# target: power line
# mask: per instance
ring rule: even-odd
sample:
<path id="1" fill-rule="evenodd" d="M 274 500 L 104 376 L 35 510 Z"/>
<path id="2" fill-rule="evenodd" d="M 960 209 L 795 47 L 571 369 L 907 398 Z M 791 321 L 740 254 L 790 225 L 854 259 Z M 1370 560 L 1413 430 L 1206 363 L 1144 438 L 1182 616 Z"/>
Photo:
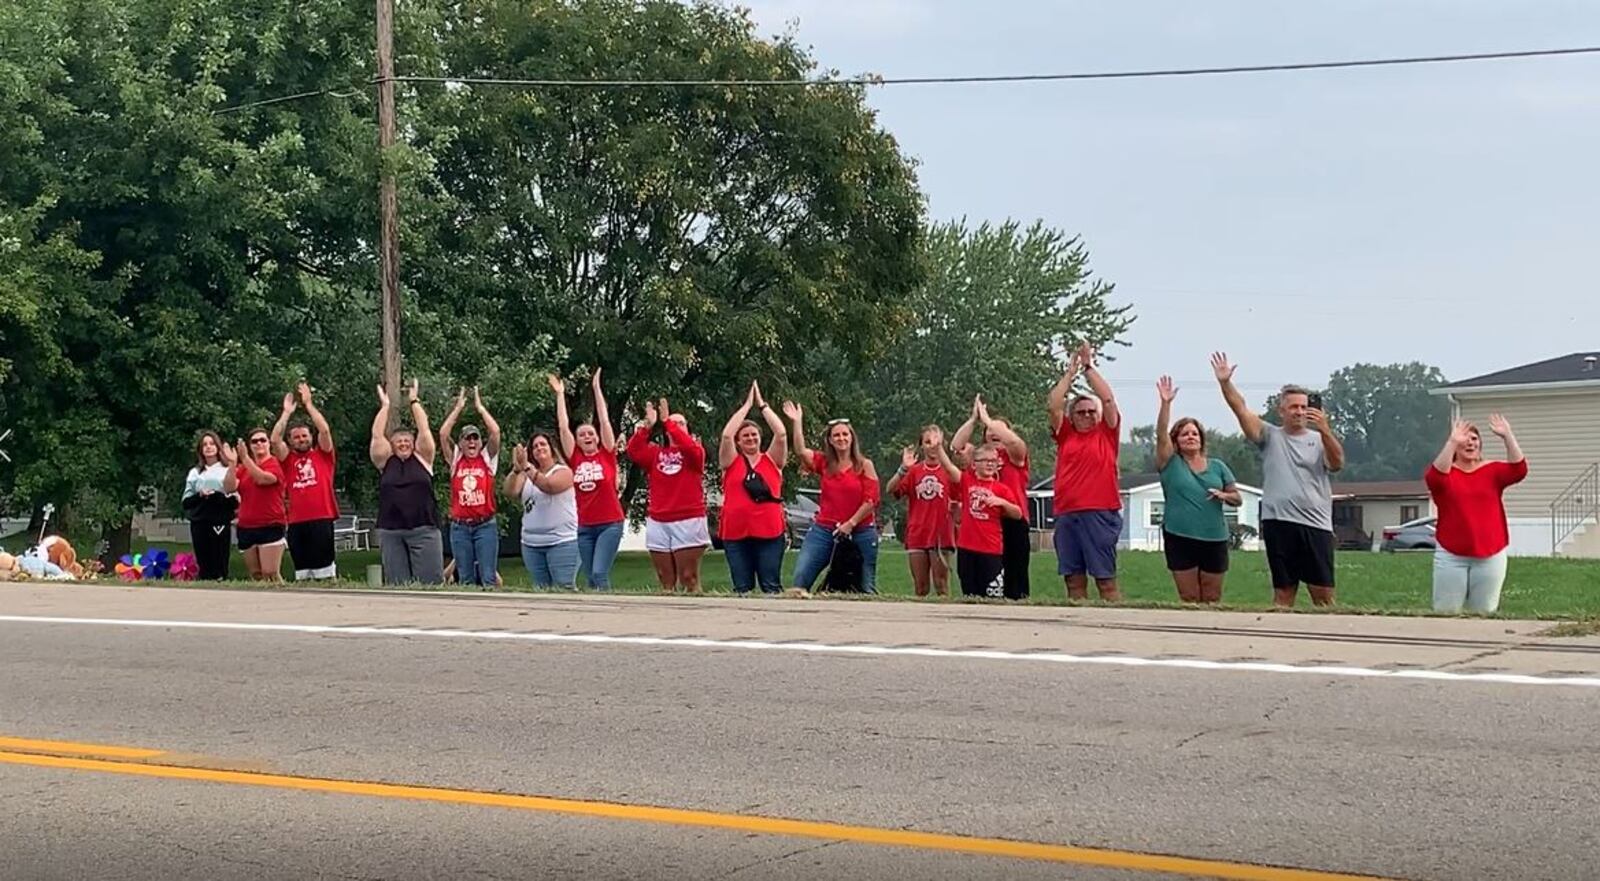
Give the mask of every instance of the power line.
<path id="1" fill-rule="evenodd" d="M 980 84 L 1175 77 L 1408 65 L 1575 55 L 1600 53 L 1600 46 L 1570 48 L 1326 61 L 1279 64 L 1062 73 L 973 76 L 895 77 L 870 76 L 843 78 L 768 80 L 715 80 L 523 79 L 513 78 L 396 76 L 396 82 L 537 87 L 586 87 L 609 88 L 660 87 L 772 87 L 873 86 L 943 84 Z"/>
<path id="2" fill-rule="evenodd" d="M 1184 77 L 1431 64 L 1600 54 L 1600 46 L 1342 60 L 1274 64 L 1029 74 L 909 77 L 864 76 L 841 78 L 800 79 L 653 79 L 649 80 L 399 76 L 373 79 L 362 85 L 374 86 L 386 81 L 420 84 L 447 84 L 545 88 L 577 88 L 770 87 L 804 88 L 811 87 L 988 84 Z M 321 96 L 353 97 L 359 90 L 342 93 L 330 88 L 303 92 L 226 107 L 213 111 L 217 115 Z"/>

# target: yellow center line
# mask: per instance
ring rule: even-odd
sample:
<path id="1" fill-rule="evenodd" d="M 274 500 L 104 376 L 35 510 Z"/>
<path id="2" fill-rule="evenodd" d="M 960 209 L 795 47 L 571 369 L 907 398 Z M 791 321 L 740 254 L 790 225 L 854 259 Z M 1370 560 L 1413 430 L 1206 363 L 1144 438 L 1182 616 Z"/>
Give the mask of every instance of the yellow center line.
<path id="1" fill-rule="evenodd" d="M 43 740 L 0 736 L 0 750 L 9 750 L 56 755 L 90 756 L 117 759 L 148 759 L 166 754 L 163 750 L 50 740 Z"/>
<path id="2" fill-rule="evenodd" d="M 1369 876 L 1052 844 L 650 806 L 444 788 L 355 781 L 57 755 L 0 751 L 0 763 L 158 778 L 476 806 L 710 828 L 760 834 L 832 840 L 986 856 L 1011 858 L 1240 881 L 1393 881 Z M 105 753 L 110 748 L 68 744 Z M 0 738 L 1 745 L 28 742 Z M 145 750 L 147 757 L 161 752 Z"/>

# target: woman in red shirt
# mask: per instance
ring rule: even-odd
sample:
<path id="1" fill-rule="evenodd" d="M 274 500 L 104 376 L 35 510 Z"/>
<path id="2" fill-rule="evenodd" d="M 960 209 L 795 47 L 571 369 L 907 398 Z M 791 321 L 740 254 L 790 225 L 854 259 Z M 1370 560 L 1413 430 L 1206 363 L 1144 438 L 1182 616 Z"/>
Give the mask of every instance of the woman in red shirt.
<path id="1" fill-rule="evenodd" d="M 1002 523 L 1007 519 L 1019 519 L 1023 516 L 1022 499 L 1013 487 L 999 479 L 1002 448 L 999 444 L 985 443 L 974 451 L 970 457 L 971 467 L 963 473 L 945 459 L 947 471 L 952 478 L 960 478 L 956 494 L 962 509 L 962 520 L 957 539 L 957 569 L 963 595 L 998 599 L 1006 597 L 1004 570 L 1005 559 Z"/>
<path id="2" fill-rule="evenodd" d="M 624 513 L 619 500 L 617 442 L 601 386 L 601 367 L 595 367 L 591 381 L 595 410 L 595 419 L 571 428 L 565 397 L 565 385 L 560 377 L 551 374 L 549 381 L 555 399 L 562 452 L 573 471 L 578 513 L 579 573 L 586 584 L 596 590 L 610 590 L 610 576 L 624 531 Z"/>
<path id="3" fill-rule="evenodd" d="M 648 482 L 648 502 L 646 522 L 646 544 L 663 591 L 674 591 L 679 584 L 692 593 L 700 592 L 700 563 L 706 548 L 710 543 L 706 513 L 704 477 L 706 458 L 704 447 L 688 430 L 685 416 L 669 412 L 667 399 L 662 398 L 658 404 L 645 404 L 645 419 L 638 426 L 627 447 L 628 457 L 646 473 Z M 663 427 L 667 443 L 659 444 L 651 440 L 651 432 L 659 422 Z"/>
<path id="4" fill-rule="evenodd" d="M 1483 461 L 1481 433 L 1472 424 L 1456 420 L 1446 443 L 1424 476 L 1437 509 L 1436 550 L 1433 571 L 1433 599 L 1435 611 L 1492 613 L 1497 610 L 1506 572 L 1509 537 L 1503 497 L 1505 489 L 1523 480 L 1528 472 L 1525 457 L 1507 421 L 1497 413 L 1490 416 L 1490 429 L 1504 441 L 1507 461 Z"/>
<path id="5" fill-rule="evenodd" d="M 874 464 L 861 453 L 858 440 L 848 419 L 835 419 L 828 422 L 826 451 L 815 451 L 806 446 L 803 428 L 803 410 L 796 402 L 786 401 L 783 406 L 793 425 L 790 436 L 797 449 L 803 470 L 820 475 L 821 487 L 818 512 L 802 543 L 794 573 L 795 587 L 808 592 L 831 559 L 835 540 L 848 538 L 858 547 L 862 558 L 862 591 L 875 594 L 875 574 L 878 552 L 878 537 L 874 514 L 881 496 Z"/>
<path id="6" fill-rule="evenodd" d="M 286 542 L 287 514 L 284 473 L 277 459 L 271 454 L 270 437 L 265 428 L 255 428 L 249 434 L 248 446 L 242 439 L 237 444 L 237 466 L 224 477 L 223 490 L 227 493 L 237 492 L 239 497 L 237 540 L 253 581 L 282 581 L 280 569 Z"/>
<path id="7" fill-rule="evenodd" d="M 722 507 L 719 519 L 719 529 L 735 593 L 749 593 L 758 581 L 764 593 L 780 593 L 782 559 L 786 544 L 786 513 L 781 501 L 783 465 L 787 456 L 787 430 L 776 412 L 762 398 L 758 385 L 753 382 L 746 400 L 722 430 L 719 448 L 719 466 L 722 473 Z M 761 427 L 747 418 L 752 408 L 759 411 L 773 436 L 765 452 L 761 451 Z"/>
<path id="8" fill-rule="evenodd" d="M 916 596 L 925 598 L 931 590 L 940 597 L 948 595 L 949 560 L 946 554 L 955 547 L 952 511 L 955 485 L 960 478 L 952 479 L 943 463 L 949 459 L 944 447 L 942 431 L 938 425 L 928 425 L 922 429 L 919 440 L 920 451 L 907 446 L 903 451 L 901 465 L 887 483 L 886 490 L 907 500 L 906 528 L 904 542 Z"/>

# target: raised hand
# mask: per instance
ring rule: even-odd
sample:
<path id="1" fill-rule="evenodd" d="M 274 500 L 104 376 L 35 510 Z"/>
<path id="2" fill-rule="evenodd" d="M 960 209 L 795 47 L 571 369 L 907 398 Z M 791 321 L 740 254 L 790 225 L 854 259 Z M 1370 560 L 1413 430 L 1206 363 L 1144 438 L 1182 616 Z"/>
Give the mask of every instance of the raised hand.
<path id="1" fill-rule="evenodd" d="M 418 379 L 414 378 L 412 381 L 408 391 L 409 399 L 411 401 L 415 401 L 419 400 L 420 387 Z"/>
<path id="2" fill-rule="evenodd" d="M 1178 390 L 1170 376 L 1163 375 L 1157 382 L 1158 395 L 1161 402 L 1169 405 L 1175 398 Z"/>
<path id="3" fill-rule="evenodd" d="M 513 459 L 516 469 L 520 471 L 526 468 L 528 464 L 528 457 L 526 445 L 518 443 L 513 450 Z"/>
<path id="4" fill-rule="evenodd" d="M 237 459 L 234 461 L 241 462 L 250 460 L 247 444 L 243 438 L 239 438 L 236 442 L 235 450 Z"/>
<path id="5" fill-rule="evenodd" d="M 390 406 L 390 399 L 383 385 L 379 383 L 376 387 L 376 393 L 381 405 L 386 408 Z"/>
<path id="6" fill-rule="evenodd" d="M 549 374 L 547 377 L 548 384 L 554 395 L 561 396 L 565 396 L 565 384 L 561 377 L 555 374 Z M 594 381 L 598 385 L 598 373 Z"/>
<path id="7" fill-rule="evenodd" d="M 230 468 L 238 464 L 238 459 L 234 448 L 226 444 L 219 443 L 219 458 Z"/>
<path id="8" fill-rule="evenodd" d="M 971 413 L 971 420 L 977 422 L 980 418 L 980 414 L 983 407 L 981 394 L 974 397 Z"/>
<path id="9" fill-rule="evenodd" d="M 644 408 L 644 424 L 648 427 L 655 427 L 659 417 L 655 403 L 647 401 Z"/>
<path id="10" fill-rule="evenodd" d="M 662 420 L 666 420 L 670 418 L 671 413 L 667 397 L 661 397 L 658 402 L 659 415 Z"/>
<path id="11" fill-rule="evenodd" d="M 753 381 L 752 386 L 755 408 L 762 410 L 766 409 L 766 403 L 759 387 L 758 381 Z"/>
<path id="12" fill-rule="evenodd" d="M 1214 352 L 1211 357 L 1211 365 L 1216 379 L 1220 382 L 1231 381 L 1237 366 L 1230 363 L 1225 353 L 1219 352 Z"/>
<path id="13" fill-rule="evenodd" d="M 987 425 L 991 420 L 987 407 L 980 394 L 975 401 L 975 408 L 978 419 Z"/>
<path id="14" fill-rule="evenodd" d="M 602 380 L 602 368 L 598 366 L 594 369 L 591 381 L 592 388 L 597 391 L 600 389 Z"/>
<path id="15" fill-rule="evenodd" d="M 282 400 L 282 412 L 288 414 L 296 412 L 297 406 L 294 393 L 286 393 Z"/>
<path id="16" fill-rule="evenodd" d="M 1489 422 L 1491 430 L 1494 434 L 1503 439 L 1509 438 L 1512 434 L 1512 429 L 1508 421 L 1500 413 L 1492 413 L 1489 418 Z"/>
<path id="17" fill-rule="evenodd" d="M 1457 448 L 1463 447 L 1470 440 L 1473 426 L 1468 422 L 1460 420 L 1455 420 L 1452 424 L 1452 429 L 1450 437 L 1450 442 Z"/>
<path id="18" fill-rule="evenodd" d="M 902 468 L 909 469 L 917 463 L 918 457 L 918 453 L 913 447 L 907 446 L 902 450 Z"/>
<path id="19" fill-rule="evenodd" d="M 941 429 L 937 428 L 929 429 L 928 436 L 928 444 L 936 448 L 944 446 L 944 437 Z"/>
<path id="20" fill-rule="evenodd" d="M 475 408 L 481 411 L 484 407 L 481 398 L 479 387 L 475 385 L 472 388 L 473 401 Z"/>
<path id="21" fill-rule="evenodd" d="M 798 420 L 803 417 L 803 408 L 797 403 L 793 401 L 785 400 L 782 406 L 784 414 L 792 421 Z"/>
<path id="22" fill-rule="evenodd" d="M 297 392 L 300 400 L 308 407 L 312 405 L 312 390 L 307 382 L 303 381 L 297 385 Z"/>
<path id="23" fill-rule="evenodd" d="M 753 381 L 747 392 L 747 396 L 745 404 L 745 409 L 752 409 L 756 406 L 757 394 L 757 387 Z"/>
<path id="24" fill-rule="evenodd" d="M 1080 345 L 1077 351 L 1077 356 L 1079 360 L 1081 367 L 1086 370 L 1093 366 L 1096 352 L 1093 346 L 1087 340 Z"/>
<path id="25" fill-rule="evenodd" d="M 453 407 L 454 412 L 459 413 L 463 411 L 466 404 L 467 387 L 463 386 L 459 388 Z"/>

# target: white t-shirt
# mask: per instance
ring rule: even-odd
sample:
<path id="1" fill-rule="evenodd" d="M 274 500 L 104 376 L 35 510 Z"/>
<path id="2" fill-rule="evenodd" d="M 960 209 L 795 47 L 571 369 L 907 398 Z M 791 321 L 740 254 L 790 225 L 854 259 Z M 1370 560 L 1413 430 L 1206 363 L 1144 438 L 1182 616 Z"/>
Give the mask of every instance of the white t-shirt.
<path id="1" fill-rule="evenodd" d="M 230 469 L 220 462 L 216 462 L 202 469 L 198 468 L 192 468 L 187 476 L 183 498 L 209 491 L 219 493 L 223 492 L 223 481 Z"/>
<path id="2" fill-rule="evenodd" d="M 572 487 L 553 495 L 542 491 L 530 477 L 524 481 L 521 493 L 523 511 L 520 534 L 521 544 L 536 548 L 549 547 L 571 541 L 576 541 L 578 525 L 576 493 Z M 568 469 L 566 465 L 557 463 L 552 471 Z"/>

